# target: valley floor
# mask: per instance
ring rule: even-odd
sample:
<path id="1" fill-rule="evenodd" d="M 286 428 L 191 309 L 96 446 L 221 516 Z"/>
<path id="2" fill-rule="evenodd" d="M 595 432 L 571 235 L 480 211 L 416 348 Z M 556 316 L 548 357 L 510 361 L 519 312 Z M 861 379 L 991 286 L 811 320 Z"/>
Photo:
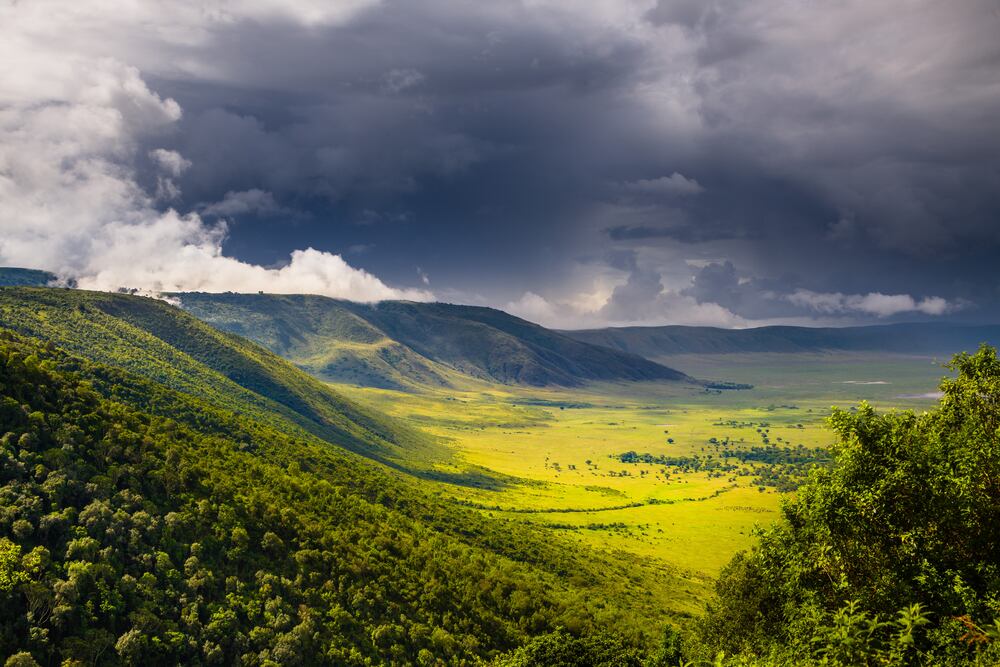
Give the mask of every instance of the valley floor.
<path id="1" fill-rule="evenodd" d="M 506 520 L 543 526 L 606 553 L 634 561 L 640 569 L 661 573 L 657 585 L 640 584 L 672 613 L 684 615 L 700 611 L 722 566 L 752 541 L 754 527 L 776 519 L 781 498 L 834 439 L 824 423 L 831 406 L 848 407 L 866 399 L 880 409 L 909 408 L 919 411 L 933 405 L 938 380 L 946 373 L 939 360 L 923 357 L 853 354 L 673 356 L 662 361 L 698 378 L 754 384 L 752 389 L 718 391 L 681 383 L 597 384 L 570 390 L 468 384 L 459 388 L 405 392 L 337 385 L 338 390 L 417 426 L 440 439 L 452 454 L 449 460 L 425 461 L 428 471 L 472 483 L 429 482 L 442 497 Z"/>

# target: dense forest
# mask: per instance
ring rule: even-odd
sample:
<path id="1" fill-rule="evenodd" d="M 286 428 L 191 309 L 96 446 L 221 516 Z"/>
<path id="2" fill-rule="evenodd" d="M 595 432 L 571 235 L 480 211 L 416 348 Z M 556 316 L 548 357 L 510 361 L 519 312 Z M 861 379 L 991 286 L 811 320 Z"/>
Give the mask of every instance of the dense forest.
<path id="1" fill-rule="evenodd" d="M 170 365 L 152 355 L 140 358 L 126 338 L 138 339 L 147 352 L 158 347 L 137 325 L 145 309 L 156 308 L 159 345 L 172 335 L 164 329 L 173 310 L 190 346 L 201 332 L 176 308 L 139 298 L 47 289 L 47 301 L 25 301 L 17 290 L 3 290 L 4 323 L 20 330 L 0 330 L 0 653 L 14 664 L 68 665 L 245 664 L 474 664 L 561 628 L 578 638 L 608 631 L 632 647 L 656 646 L 666 618 L 629 585 L 633 565 L 586 552 L 530 528 L 494 519 L 436 498 L 417 478 L 371 460 L 410 443 L 406 431 L 342 403 L 347 418 L 332 423 L 321 414 L 306 419 L 286 406 L 311 395 L 307 375 L 251 346 L 245 358 L 229 358 L 229 380 L 174 347 Z M 279 403 L 243 387 L 268 378 L 277 382 Z M 93 304 L 134 306 L 131 312 L 110 319 Z M 77 344 L 105 364 L 66 350 L 51 339 Z M 201 376 L 207 385 L 188 392 L 190 383 Z M 172 372 L 179 366 L 190 370 L 186 379 Z M 263 367 L 273 366 L 271 375 L 254 375 Z M 190 349 L 214 364 L 208 351 Z"/>
<path id="2" fill-rule="evenodd" d="M 1000 363 L 992 347 L 956 357 L 939 406 L 929 413 L 877 413 L 868 405 L 831 415 L 838 438 L 827 465 L 817 466 L 784 506 L 781 521 L 761 532 L 757 545 L 727 566 L 705 616 L 680 623 L 648 605 L 640 564 L 599 555 L 536 529 L 447 502 L 418 474 L 393 462 L 408 447 L 421 455 L 434 446 L 399 425 L 356 407 L 259 347 L 202 325 L 169 305 L 138 297 L 88 294 L 70 289 L 0 289 L 0 657 L 10 665 L 384 665 L 687 665 L 997 665 L 1000 657 Z"/>

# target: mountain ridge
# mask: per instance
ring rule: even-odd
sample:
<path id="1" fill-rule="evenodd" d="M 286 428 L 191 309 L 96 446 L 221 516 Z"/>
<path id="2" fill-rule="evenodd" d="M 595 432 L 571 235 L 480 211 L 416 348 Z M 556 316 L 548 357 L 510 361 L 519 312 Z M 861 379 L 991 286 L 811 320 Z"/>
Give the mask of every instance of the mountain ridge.
<path id="1" fill-rule="evenodd" d="M 903 354 L 952 354 L 958 350 L 974 351 L 982 342 L 997 342 L 1000 338 L 1000 325 L 969 325 L 929 322 L 925 323 L 899 323 L 838 328 L 830 327 L 771 326 L 746 329 L 729 329 L 675 325 L 652 327 L 630 327 L 577 330 L 560 330 L 563 334 L 578 340 L 656 359 L 685 354 L 786 353 L 851 351 L 858 352 L 885 352 Z"/>
<path id="2" fill-rule="evenodd" d="M 321 378 L 398 389 L 414 384 L 451 385 L 457 373 L 477 379 L 507 384 L 577 386 L 592 381 L 691 380 L 684 374 L 633 354 L 586 343 L 492 308 L 451 304 L 390 301 L 368 304 L 307 295 L 177 293 L 181 306 L 199 318 L 223 330 L 246 336 Z"/>

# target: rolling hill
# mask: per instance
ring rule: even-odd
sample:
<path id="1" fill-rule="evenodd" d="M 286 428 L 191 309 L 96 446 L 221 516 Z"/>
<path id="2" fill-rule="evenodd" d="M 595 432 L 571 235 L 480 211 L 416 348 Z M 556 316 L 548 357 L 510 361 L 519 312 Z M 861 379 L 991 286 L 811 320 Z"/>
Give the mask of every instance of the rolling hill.
<path id="1" fill-rule="evenodd" d="M 127 295 L 69 289 L 28 287 L 8 287 L 0 289 L 0 326 L 65 349 L 94 362 L 119 367 L 168 387 L 241 414 L 264 415 L 286 422 L 323 439 L 382 462 L 410 462 L 434 447 L 427 438 L 414 430 L 360 408 L 283 359 L 250 342 L 218 330 L 162 300 Z"/>
<path id="2" fill-rule="evenodd" d="M 446 304 L 392 301 L 364 304 L 317 296 L 184 293 L 175 295 L 187 311 L 218 328 L 250 338 L 322 379 L 381 387 L 399 388 L 416 384 L 449 385 L 459 374 L 507 384 L 576 386 L 591 381 L 690 380 L 686 375 L 630 353 L 587 343 L 490 308 Z"/>
<path id="3" fill-rule="evenodd" d="M 251 342 L 217 330 L 165 302 L 133 296 L 37 287 L 0 287 L 0 619 L 0 656 L 13 656 L 7 664 L 169 665 L 174 664 L 476 664 L 561 627 L 581 635 L 608 630 L 640 647 L 661 630 L 665 614 L 629 584 L 643 564 L 593 553 L 559 536 L 461 507 L 441 493 L 446 488 L 382 465 L 428 444 L 386 416 L 359 408 L 294 366 Z"/>
<path id="4" fill-rule="evenodd" d="M 1000 343 L 1000 325 L 971 326 L 936 323 L 904 323 L 897 324 L 836 328 L 821 328 L 786 326 L 775 326 L 745 329 L 729 329 L 681 326 L 633 327 L 564 331 L 560 332 L 576 340 L 654 359 L 686 354 L 791 353 L 844 351 L 861 352 L 883 352 L 901 354 L 938 354 L 949 356 L 959 350 L 973 351 L 983 342 Z"/>

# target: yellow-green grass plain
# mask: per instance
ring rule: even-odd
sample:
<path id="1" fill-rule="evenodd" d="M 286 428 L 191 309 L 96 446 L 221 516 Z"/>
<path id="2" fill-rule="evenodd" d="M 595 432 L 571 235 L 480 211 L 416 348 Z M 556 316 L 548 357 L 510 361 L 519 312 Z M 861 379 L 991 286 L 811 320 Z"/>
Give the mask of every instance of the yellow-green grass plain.
<path id="1" fill-rule="evenodd" d="M 739 449 L 762 444 L 764 434 L 774 446 L 828 447 L 834 439 L 825 422 L 832 406 L 848 408 L 865 399 L 880 409 L 926 409 L 932 405 L 938 381 L 946 372 L 939 359 L 863 354 L 776 354 L 772 355 L 728 355 L 664 358 L 663 362 L 699 378 L 754 384 L 753 389 L 712 391 L 686 383 L 595 384 L 572 389 L 514 387 L 467 381 L 456 389 L 435 388 L 406 392 L 338 385 L 339 390 L 437 436 L 452 456 L 430 464 L 444 474 L 484 468 L 504 483 L 486 489 L 472 485 L 435 483 L 435 492 L 500 518 L 539 525 L 609 554 L 637 559 L 683 583 L 670 602 L 677 611 L 697 611 L 708 595 L 713 579 L 734 554 L 752 543 L 754 526 L 763 526 L 777 519 L 782 494 L 753 482 L 755 463 L 741 465 L 742 473 L 694 471 L 652 463 L 622 463 L 617 456 L 630 451 L 668 457 L 719 456 L 720 449 L 709 442 L 712 437 Z"/>

